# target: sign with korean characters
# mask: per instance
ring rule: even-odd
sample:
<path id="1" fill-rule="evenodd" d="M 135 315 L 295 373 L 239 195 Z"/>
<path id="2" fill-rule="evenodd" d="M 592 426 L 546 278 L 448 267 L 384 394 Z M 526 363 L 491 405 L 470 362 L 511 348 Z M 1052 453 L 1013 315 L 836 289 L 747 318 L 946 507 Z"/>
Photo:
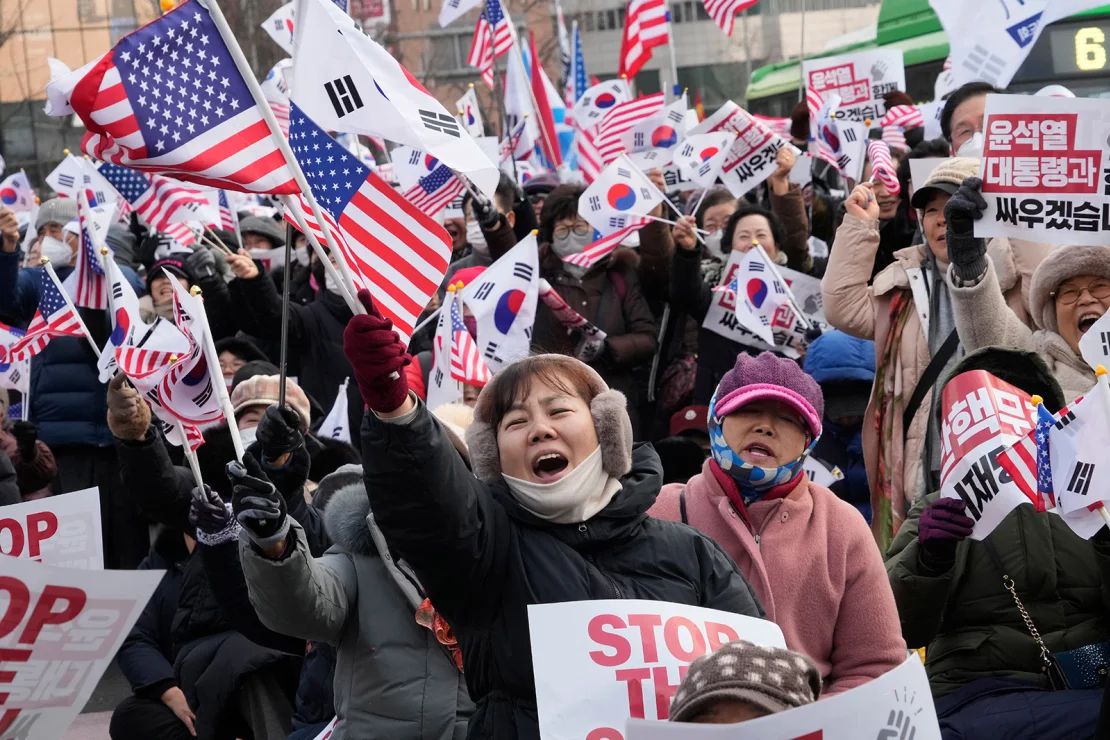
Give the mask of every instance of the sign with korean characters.
<path id="1" fill-rule="evenodd" d="M 898 49 L 882 49 L 807 60 L 803 64 L 803 75 L 808 88 L 814 89 L 824 100 L 834 94 L 839 96 L 840 102 L 834 114 L 836 118 L 859 122 L 870 120 L 872 127 L 877 127 L 886 110 L 883 98 L 889 91 L 906 89 L 903 53 Z"/>
<path id="2" fill-rule="evenodd" d="M 769 178 L 777 168 L 776 155 L 782 147 L 790 147 L 798 156 L 801 152 L 781 136 L 775 133 L 765 124 L 731 101 L 727 101 L 720 109 L 689 131 L 688 136 L 719 131 L 736 133 L 736 137 L 721 170 L 720 180 L 735 197 L 740 197 Z"/>
<path id="3" fill-rule="evenodd" d="M 622 732 L 628 718 L 666 719 L 674 692 L 694 660 L 738 638 L 761 645 L 786 647 L 780 627 L 769 621 L 701 607 L 645 600 L 600 600 L 528 605 L 528 614 L 540 733 L 543 740 L 623 740 Z"/>
<path id="4" fill-rule="evenodd" d="M 941 496 L 962 499 L 966 504 L 966 514 L 976 522 L 970 538 L 981 541 L 1017 506 L 1031 501 L 998 460 L 998 454 L 1026 436 L 1034 427 L 1036 412 L 1028 394 L 983 370 L 964 372 L 948 381 L 942 390 L 941 447 Z"/>
<path id="5" fill-rule="evenodd" d="M 988 205 L 982 219 L 975 222 L 975 236 L 1007 236 L 1053 244 L 1104 245 L 1110 226 L 1110 101 L 1084 98 L 1052 98 L 1011 95 L 987 95 L 984 123 L 984 147 L 981 169 L 983 196 Z"/>
<path id="6" fill-rule="evenodd" d="M 0 507 L 0 555 L 31 559 L 48 565 L 99 570 L 104 567 L 99 491 L 94 487 L 71 493 Z"/>

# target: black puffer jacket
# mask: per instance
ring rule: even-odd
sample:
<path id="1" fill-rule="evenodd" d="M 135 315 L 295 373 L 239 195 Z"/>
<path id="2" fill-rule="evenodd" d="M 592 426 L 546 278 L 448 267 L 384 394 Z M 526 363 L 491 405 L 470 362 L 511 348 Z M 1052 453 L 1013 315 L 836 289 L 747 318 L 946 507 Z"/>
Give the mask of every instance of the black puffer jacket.
<path id="1" fill-rule="evenodd" d="M 455 629 L 464 656 L 466 681 L 478 707 L 469 724 L 469 738 L 539 738 L 527 613 L 527 605 L 595 599 L 649 599 L 708 607 L 754 616 L 764 615 L 749 587 L 726 554 L 709 539 L 685 525 L 648 518 L 646 513 L 661 489 L 662 473 L 658 456 L 649 445 L 634 448 L 632 471 L 622 479 L 623 488 L 601 512 L 582 524 L 556 524 L 540 520 L 518 505 L 504 484 L 488 485 L 473 477 L 438 422 L 421 404 L 408 424 L 388 424 L 367 413 L 362 435 L 366 488 L 377 523 L 389 542 L 415 571 L 430 598 Z"/>

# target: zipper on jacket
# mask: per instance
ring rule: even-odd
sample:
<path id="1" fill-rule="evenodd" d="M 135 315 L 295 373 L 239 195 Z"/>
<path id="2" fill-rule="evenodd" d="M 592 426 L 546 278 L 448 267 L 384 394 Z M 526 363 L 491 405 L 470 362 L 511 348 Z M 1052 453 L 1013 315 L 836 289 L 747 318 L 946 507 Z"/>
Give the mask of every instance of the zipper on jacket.
<path id="1" fill-rule="evenodd" d="M 772 511 L 770 511 L 761 524 L 758 531 L 752 532 L 754 541 L 758 548 L 760 548 L 761 538 L 762 532 L 775 517 L 784 499 L 780 499 Z"/>
<path id="2" fill-rule="evenodd" d="M 616 599 L 624 599 L 623 594 L 616 580 L 598 566 L 595 558 L 587 555 L 580 555 L 589 563 L 606 579 L 612 588 Z M 579 524 L 578 528 L 578 532 L 584 535 L 588 535 L 588 527 L 584 522 Z"/>

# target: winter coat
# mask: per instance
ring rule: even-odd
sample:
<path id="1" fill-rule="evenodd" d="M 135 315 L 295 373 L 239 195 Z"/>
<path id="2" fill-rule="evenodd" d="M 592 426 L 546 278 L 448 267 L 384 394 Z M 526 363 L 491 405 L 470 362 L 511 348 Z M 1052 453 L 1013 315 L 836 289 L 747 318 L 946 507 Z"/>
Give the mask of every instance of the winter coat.
<path id="1" fill-rule="evenodd" d="M 923 318 L 928 316 L 926 255 L 929 247 L 920 245 L 897 251 L 894 263 L 878 274 L 871 284 L 867 283 L 879 240 L 878 221 L 866 221 L 847 214 L 837 233 L 822 284 L 823 307 L 830 325 L 856 337 L 875 341 L 877 375 L 863 425 L 863 452 L 872 494 L 873 533 L 882 548 L 898 530 L 910 506 L 928 490 L 924 452 L 933 398 L 927 392 L 903 438 L 903 411 L 932 356 Z M 988 246 L 997 271 L 998 284 L 1008 304 L 1023 312 L 1019 277 L 1006 242 L 994 239 Z M 884 419 L 885 430 L 878 429 L 879 418 Z M 885 463 L 880 470 L 880 447 Z M 901 338 L 897 346 L 891 346 L 896 336 Z"/>
<path id="2" fill-rule="evenodd" d="M 6 420 L 0 420 L 0 451 L 9 457 L 15 470 L 21 500 L 28 500 L 50 495 L 49 486 L 57 474 L 57 465 L 51 449 L 40 439 L 36 441 L 36 453 L 34 459 L 30 461 L 24 460 L 20 452 L 14 435 L 4 427 Z"/>
<path id="3" fill-rule="evenodd" d="M 607 334 L 607 351 L 591 363 L 611 387 L 625 393 L 633 404 L 641 395 L 633 376 L 634 368 L 649 364 L 656 347 L 656 322 L 641 289 L 633 257 L 620 250 L 607 260 L 597 265 L 579 280 L 563 270 L 563 263 L 551 252 L 541 260 L 541 274 L 568 305 Z M 539 300 L 532 336 L 532 347 L 535 352 L 549 352 L 573 356 L 579 336 L 560 323 L 543 303 Z"/>
<path id="4" fill-rule="evenodd" d="M 1059 516 L 1037 513 L 1031 505 L 1023 504 L 1012 510 L 982 544 L 967 538 L 958 544 L 952 566 L 937 570 L 922 562 L 917 530 L 922 510 L 940 495 L 933 492 L 916 503 L 887 554 L 886 567 L 900 614 L 903 634 L 910 648 L 926 647 L 925 667 L 935 696 L 942 696 L 974 680 L 987 677 L 1015 679 L 1047 688 L 1048 682 L 1040 668 L 1039 650 L 1024 623 L 1010 593 L 1003 587 L 1002 574 L 983 543 L 991 543 L 1049 651 L 1058 652 L 1110 640 L 1110 545 L 1104 528 L 1091 542 L 1078 537 Z"/>
<path id="5" fill-rule="evenodd" d="M 648 599 L 702 606 L 754 616 L 764 614 L 750 589 L 729 558 L 711 540 L 685 526 L 646 517 L 660 489 L 662 473 L 658 457 L 649 445 L 635 446 L 631 472 L 622 479 L 623 487 L 603 510 L 581 524 L 558 524 L 536 518 L 517 503 L 504 483 L 486 484 L 473 477 L 441 426 L 421 403 L 410 418 L 402 423 L 387 423 L 367 413 L 362 433 L 366 488 L 374 515 L 389 544 L 412 566 L 432 601 L 454 629 L 464 656 L 466 680 L 478 707 L 469 724 L 468 738 L 538 738 L 538 726 L 527 612 L 528 604 L 615 598 Z"/>
<path id="6" fill-rule="evenodd" d="M 119 667 L 135 695 L 157 701 L 167 689 L 177 685 L 173 667 L 172 621 L 178 605 L 182 575 L 181 565 L 168 559 L 155 549 L 138 566 L 139 570 L 165 570 L 164 575 L 116 655 Z"/>
<path id="7" fill-rule="evenodd" d="M 0 451 L 0 506 L 8 505 L 22 502 L 15 468 L 11 460 L 7 455 Z"/>
<path id="8" fill-rule="evenodd" d="M 288 351 L 299 369 L 297 381 L 301 388 L 325 409 L 331 409 L 343 380 L 354 375 L 342 347 L 343 332 L 352 314 L 343 297 L 321 289 L 314 301 L 306 305 L 289 304 Z M 280 340 L 282 319 L 281 299 L 271 279 L 262 272 L 253 279 L 234 279 L 229 285 L 234 302 L 240 308 L 239 327 L 250 335 L 269 340 Z M 362 417 L 363 402 L 356 383 L 352 382 L 347 386 L 350 429 L 357 429 Z"/>
<path id="9" fill-rule="evenodd" d="M 685 484 L 668 484 L 648 513 L 653 517 L 686 522 L 715 541 L 736 562 L 773 621 L 782 629 L 788 647 L 807 655 L 818 665 L 824 686 L 822 696 L 852 689 L 902 664 L 906 648 L 900 633 L 897 610 L 884 572 L 883 561 L 864 520 L 855 508 L 837 498 L 831 491 L 804 478 L 784 499 L 756 501 L 741 513 L 730 500 L 726 487 L 740 500 L 734 484 L 712 459 L 706 461 L 701 472 Z"/>
<path id="10" fill-rule="evenodd" d="M 106 422 L 106 398 L 104 384 L 100 382 L 96 358 L 85 337 L 57 337 L 31 360 L 30 417 L 38 426 L 40 438 L 52 448 L 68 445 L 107 447 L 113 443 Z M 21 253 L 0 252 L 0 320 L 25 328 L 38 310 L 43 268 L 20 268 Z M 98 346 L 103 346 L 110 333 L 108 312 L 85 309 L 78 310 Z M 138 294 L 143 292 L 143 286 L 131 268 L 120 266 L 120 270 Z M 55 268 L 59 279 L 64 281 L 74 268 Z"/>
<path id="11" fill-rule="evenodd" d="M 783 243 L 778 246 L 787 259 L 786 267 L 807 274 L 814 268 L 814 262 L 809 250 L 810 224 L 803 195 L 799 186 L 792 183 L 785 194 L 780 195 L 769 190 L 769 208 L 779 221 L 784 233 Z"/>
<path id="12" fill-rule="evenodd" d="M 438 643 L 433 632 L 418 624 L 414 615 L 426 596 L 405 562 L 395 560 L 375 522 L 361 481 L 338 489 L 327 506 L 325 520 L 335 546 L 315 559 L 304 545 L 304 531 L 293 522 L 289 554 L 277 561 L 262 555 L 244 535 L 241 539 L 240 554 L 252 604 L 265 624 L 276 631 L 336 646 L 335 709 L 339 722 L 332 736 L 337 740 L 369 738 L 458 739 L 465 737 L 467 720 L 473 710 L 464 679 L 446 649 Z"/>
<path id="13" fill-rule="evenodd" d="M 1003 299 L 998 288 L 998 279 L 994 270 L 989 269 L 977 283 L 960 285 L 949 273 L 949 283 L 957 329 L 962 345 L 969 351 L 988 346 L 1008 346 L 1037 352 L 1043 358 L 1062 389 L 1068 402 L 1085 393 L 1095 384 L 1096 377 L 1092 369 L 1057 332 L 1045 329 L 1032 330 L 1016 316 Z"/>

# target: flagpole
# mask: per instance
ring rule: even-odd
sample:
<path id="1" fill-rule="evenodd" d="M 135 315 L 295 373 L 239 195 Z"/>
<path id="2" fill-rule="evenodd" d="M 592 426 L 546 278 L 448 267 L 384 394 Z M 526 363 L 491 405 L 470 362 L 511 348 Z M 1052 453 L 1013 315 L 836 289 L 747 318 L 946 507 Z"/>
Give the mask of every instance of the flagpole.
<path id="1" fill-rule="evenodd" d="M 760 254 L 763 258 L 776 279 L 780 282 L 787 291 L 787 297 L 792 309 L 796 315 L 796 318 L 804 325 L 807 330 L 812 329 L 812 324 L 798 305 L 794 296 L 785 278 L 781 275 L 775 262 L 770 258 L 768 254 L 760 243 L 754 242 L 754 248 L 758 249 Z"/>
<path id="2" fill-rule="evenodd" d="M 46 272 L 65 302 L 68 308 L 73 314 L 83 332 L 85 337 L 93 351 L 99 361 L 101 350 L 95 343 L 83 319 L 67 294 L 54 270 L 49 257 L 41 257 L 40 263 Z"/>
<path id="3" fill-rule="evenodd" d="M 668 46 L 670 62 L 670 69 L 672 77 L 672 85 L 667 98 L 668 102 L 672 102 L 677 99 L 679 86 L 673 27 L 673 16 L 669 3 L 667 5 L 666 16 L 668 32 Z"/>
<path id="4" fill-rule="evenodd" d="M 806 0 L 801 0 L 800 37 L 799 62 L 799 68 L 801 76 L 799 91 L 799 102 L 806 99 L 805 93 L 807 86 L 804 69 L 805 53 Z M 747 101 L 745 95 L 745 103 Z"/>
<path id="5" fill-rule="evenodd" d="M 279 375 L 278 406 L 281 410 L 285 405 L 288 350 L 288 340 L 290 297 L 292 244 L 294 236 L 294 230 L 292 224 L 286 224 L 286 239 L 284 247 L 285 262 L 283 278 L 280 338 L 279 353 Z"/>
<path id="6" fill-rule="evenodd" d="M 512 166 L 514 182 L 519 183 L 519 175 L 517 169 L 515 153 L 515 146 L 512 141 L 512 131 L 508 128 L 507 119 L 507 115 L 504 98 L 504 86 L 499 71 L 497 58 L 495 53 L 494 57 L 492 70 L 494 81 L 494 94 L 499 107 L 500 119 L 500 127 L 505 135 L 509 140 L 512 147 L 509 154 Z M 510 21 L 509 25 L 513 32 L 515 44 L 515 30 Z"/>
<path id="7" fill-rule="evenodd" d="M 329 231 L 319 205 L 296 158 L 293 153 L 248 63 L 216 0 L 197 0 L 202 6 L 207 8 L 237 68 L 270 130 L 271 137 L 278 146 L 284 157 L 297 185 L 311 207 L 313 214 L 323 233 L 330 250 L 337 254 L 342 254 Z M 346 284 L 352 295 L 358 293 L 342 259 L 339 264 Z M 349 307 L 356 314 L 365 313 L 361 306 L 356 302 Z"/>
<path id="8" fill-rule="evenodd" d="M 213 380 L 213 384 L 226 418 L 237 460 L 242 463 L 244 455 L 244 449 L 242 441 L 237 425 L 234 411 L 226 385 L 221 378 L 219 383 Z M 201 326 L 204 336 L 202 347 L 209 369 L 210 379 L 213 372 L 220 367 L 211 332 L 203 299 L 203 290 L 198 286 L 193 286 L 189 292 L 195 297 L 199 297 L 199 315 L 196 319 L 201 322 Z M 187 448 L 187 439 L 185 444 Z"/>
<path id="9" fill-rule="evenodd" d="M 182 441 L 182 446 L 183 452 L 193 476 L 196 486 L 204 491 L 204 485 L 198 459 L 195 451 L 190 446 L 188 438 L 183 425 L 180 419 L 174 418 L 174 423 L 179 436 Z M 229 421 L 229 426 L 231 425 L 231 421 Z"/>
<path id="10" fill-rule="evenodd" d="M 1105 391 L 1108 384 L 1108 369 L 1100 363 L 1095 369 L 1097 379 L 1097 383 L 1102 385 Z M 1110 510 L 1108 510 L 1104 502 L 1101 501 L 1097 503 L 1097 509 L 1107 526 L 1110 527 Z M 1110 413 L 1110 408 L 1107 408 L 1104 413 Z"/>
<path id="11" fill-rule="evenodd" d="M 22 403 L 20 412 L 21 420 L 25 422 L 29 420 L 29 410 L 30 388 L 30 382 L 28 377 L 27 390 L 21 394 L 21 401 Z"/>
<path id="12" fill-rule="evenodd" d="M 344 274 L 341 274 L 332 263 L 330 257 L 323 249 L 315 235 L 309 228 L 305 222 L 299 206 L 291 196 L 281 196 L 287 211 L 293 216 L 298 228 L 303 234 L 316 255 L 323 265 L 326 273 L 331 276 L 342 292 L 343 298 L 353 313 L 362 313 L 355 308 L 360 305 L 355 298 L 357 291 L 351 292 Z"/>
<path id="13" fill-rule="evenodd" d="M 442 305 L 434 310 L 414 327 L 412 334 L 414 335 L 434 320 L 440 313 L 442 309 Z"/>

